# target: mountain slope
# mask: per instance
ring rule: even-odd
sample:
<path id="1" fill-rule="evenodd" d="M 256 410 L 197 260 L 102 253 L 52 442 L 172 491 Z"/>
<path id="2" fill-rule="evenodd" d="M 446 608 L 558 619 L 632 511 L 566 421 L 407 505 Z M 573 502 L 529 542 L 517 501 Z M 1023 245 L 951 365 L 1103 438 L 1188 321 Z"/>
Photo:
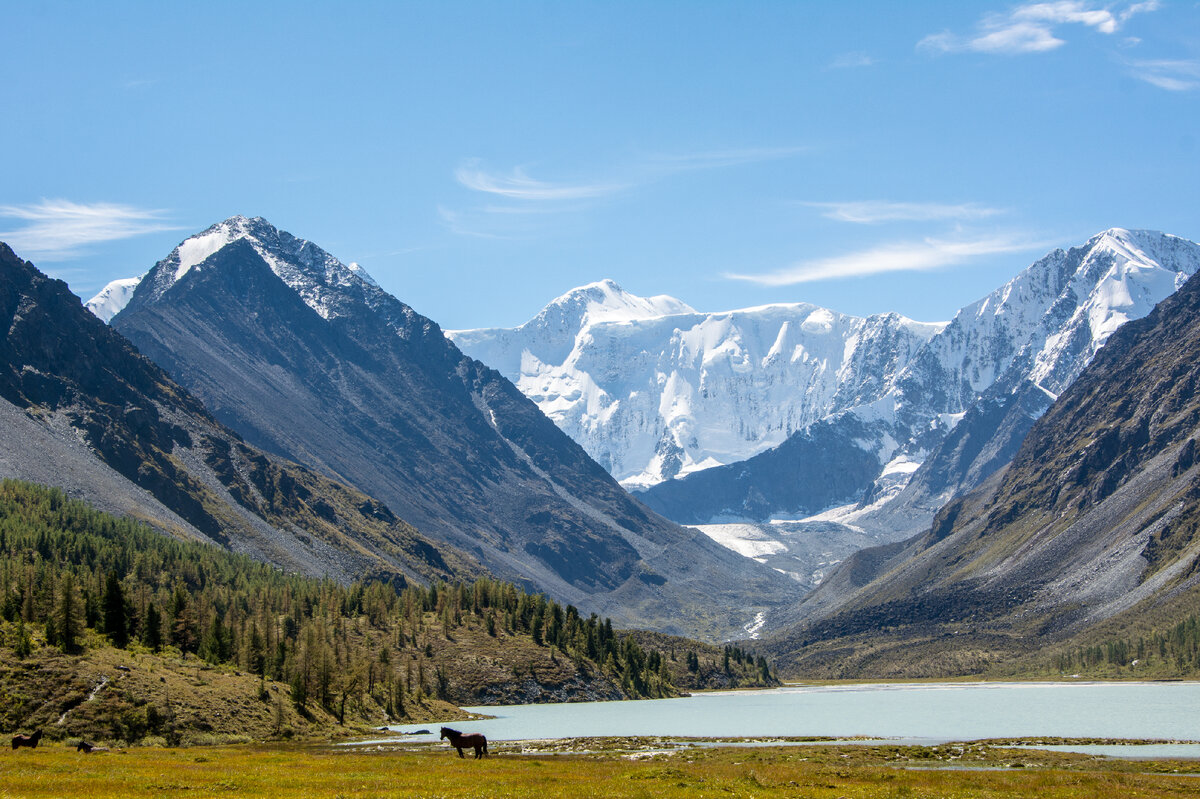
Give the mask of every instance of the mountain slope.
<path id="1" fill-rule="evenodd" d="M 624 622 L 708 635 L 726 635 L 794 590 L 781 577 L 651 513 L 633 499 L 500 374 L 465 356 L 443 336 L 438 326 L 380 289 L 361 271 L 344 265 L 314 245 L 277 230 L 263 220 L 235 217 L 187 240 L 149 272 L 112 324 L 252 443 L 307 464 L 378 497 L 421 530 L 473 553 L 498 575 Z M 720 611 L 703 605 L 714 595 L 723 598 Z"/>
<path id="2" fill-rule="evenodd" d="M 1008 469 L 991 477 L 980 489 L 943 507 L 929 531 L 908 541 L 857 553 L 799 607 L 805 620 L 774 644 L 791 667 L 830 673 L 941 673 L 976 669 L 991 661 L 1113 625 L 1144 631 L 1149 621 L 1178 620 L 1200 597 L 1200 465 L 1196 440 L 1200 435 L 1200 279 L 1194 278 L 1143 319 L 1130 322 L 1116 332 L 1071 386 L 1032 427 Z M 971 652 L 975 665 L 964 669 L 962 652 Z"/>
<path id="3" fill-rule="evenodd" d="M 87 500 L 98 507 L 135 517 L 177 537 L 210 540 L 289 570 L 347 580 L 368 574 L 425 580 L 477 573 L 479 566 L 448 547 L 436 547 L 375 500 L 308 470 L 258 452 L 210 417 L 204 407 L 151 362 L 138 354 L 129 342 L 85 310 L 63 282 L 47 278 L 0 243 L 0 321 L 7 333 L 0 342 L 0 474 L 63 487 L 72 497 Z"/>

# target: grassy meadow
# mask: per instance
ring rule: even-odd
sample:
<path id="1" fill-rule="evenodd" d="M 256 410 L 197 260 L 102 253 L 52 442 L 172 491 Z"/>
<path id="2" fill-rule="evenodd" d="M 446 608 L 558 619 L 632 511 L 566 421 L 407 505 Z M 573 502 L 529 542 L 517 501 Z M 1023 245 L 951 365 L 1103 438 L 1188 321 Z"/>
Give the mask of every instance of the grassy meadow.
<path id="1" fill-rule="evenodd" d="M 345 798 L 402 797 L 721 797 L 973 797 L 1037 796 L 1041 799 L 1132 796 L 1171 797 L 1200 794 L 1200 762 L 1129 762 L 977 744 L 925 747 L 809 745 L 756 748 L 716 747 L 674 748 L 669 741 L 610 739 L 561 742 L 498 742 L 491 745 L 492 756 L 483 760 L 459 759 L 448 746 L 386 745 L 357 749 L 330 746 L 256 745 L 171 749 L 147 746 L 85 756 L 60 744 L 0 753 L 0 798 L 77 796 L 92 799 L 176 796 L 199 797 Z"/>

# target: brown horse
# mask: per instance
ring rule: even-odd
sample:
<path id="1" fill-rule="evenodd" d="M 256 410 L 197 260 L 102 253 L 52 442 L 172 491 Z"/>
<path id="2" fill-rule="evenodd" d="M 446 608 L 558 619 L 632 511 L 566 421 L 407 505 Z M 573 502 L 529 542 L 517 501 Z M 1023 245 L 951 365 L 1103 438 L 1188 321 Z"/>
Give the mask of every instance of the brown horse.
<path id="1" fill-rule="evenodd" d="M 443 726 L 440 731 L 440 739 L 449 739 L 450 743 L 457 751 L 460 758 L 464 757 L 463 751 L 464 747 L 473 747 L 476 759 L 488 754 L 486 737 L 479 733 L 464 734 L 456 730 Z"/>
<path id="2" fill-rule="evenodd" d="M 42 736 L 43 731 L 39 729 L 34 734 L 30 735 L 17 734 L 12 739 L 12 749 L 15 750 L 21 747 L 25 747 L 36 748 Z"/>
<path id="3" fill-rule="evenodd" d="M 85 740 L 80 740 L 76 747 L 77 752 L 90 753 L 97 753 L 108 752 L 110 748 L 95 745 Z"/>

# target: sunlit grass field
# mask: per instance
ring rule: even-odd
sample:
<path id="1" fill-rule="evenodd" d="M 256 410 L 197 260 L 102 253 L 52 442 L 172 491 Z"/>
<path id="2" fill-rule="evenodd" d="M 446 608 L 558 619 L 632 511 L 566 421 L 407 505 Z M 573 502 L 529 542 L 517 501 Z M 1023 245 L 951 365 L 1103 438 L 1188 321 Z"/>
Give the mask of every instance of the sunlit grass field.
<path id="1" fill-rule="evenodd" d="M 1200 794 L 1200 764 L 1105 761 L 1084 756 L 976 746 L 963 747 L 795 746 L 766 748 L 626 749 L 624 745 L 596 742 L 596 750 L 586 754 L 554 752 L 552 746 L 532 755 L 518 744 L 493 743 L 491 757 L 481 760 L 457 758 L 452 749 L 437 747 L 403 751 L 371 747 L 367 752 L 344 747 L 252 746 L 170 749 L 146 747 L 86 756 L 59 744 L 0 753 L 0 797 L 87 797 L 91 799 L 177 796 L 198 797 L 503 797 L 815 797 L 1039 797 L 1173 797 Z"/>

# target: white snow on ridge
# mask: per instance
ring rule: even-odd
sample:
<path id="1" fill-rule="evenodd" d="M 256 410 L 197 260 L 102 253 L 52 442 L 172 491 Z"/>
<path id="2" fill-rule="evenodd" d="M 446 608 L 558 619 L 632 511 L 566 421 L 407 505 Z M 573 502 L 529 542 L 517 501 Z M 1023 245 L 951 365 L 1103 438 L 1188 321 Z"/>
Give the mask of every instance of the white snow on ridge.
<path id="1" fill-rule="evenodd" d="M 861 385 L 855 363 L 879 359 L 890 374 L 943 326 L 915 323 L 893 314 L 863 319 L 802 303 L 777 304 L 721 313 L 699 313 L 671 297 L 637 299 L 611 281 L 602 281 L 563 294 L 527 323 L 515 329 L 447 331 L 465 352 L 502 372 L 627 487 L 648 487 L 664 479 L 743 459 L 777 445 L 793 432 L 857 401 L 877 399 L 879 385 Z"/>
<path id="2" fill-rule="evenodd" d="M 1029 379 L 1053 396 L 1069 385 L 1118 326 L 1146 314 L 1200 267 L 1200 247 L 1183 239 L 1154 232 L 1114 228 L 1097 235 L 1080 248 L 1053 251 L 992 293 L 961 310 L 950 323 L 920 323 L 890 313 L 862 319 L 804 303 L 778 304 L 718 313 L 699 313 L 672 297 L 637 298 L 607 279 L 566 293 L 521 327 L 446 332 L 465 352 L 502 372 L 628 488 L 645 487 L 704 468 L 743 460 L 780 444 L 793 432 L 849 412 L 869 428 L 861 446 L 877 455 L 886 484 L 905 479 L 925 455 L 913 442 L 923 431 L 951 429 L 980 394 L 998 382 L 1009 388 Z"/>
<path id="3" fill-rule="evenodd" d="M 109 283 L 98 293 L 85 303 L 86 308 L 106 324 L 126 306 L 143 277 L 138 277 L 117 279 Z"/>
<path id="4" fill-rule="evenodd" d="M 193 267 L 197 266 L 234 240 L 248 236 L 238 225 L 224 224 L 216 226 L 181 243 L 174 253 L 179 258 L 172 279 L 176 282 L 183 278 Z"/>
<path id="5" fill-rule="evenodd" d="M 186 239 L 148 273 L 152 284 L 146 288 L 159 298 L 171 287 L 229 244 L 245 239 L 276 274 L 322 317 L 328 319 L 337 315 L 337 305 L 348 301 L 344 289 L 360 290 L 368 302 L 385 293 L 363 267 L 356 263 L 346 264 L 309 242 L 280 231 L 261 218 L 248 218 L 239 214 Z M 120 296 L 120 303 L 105 296 L 108 287 L 87 304 L 94 310 L 101 309 L 108 317 L 98 314 L 106 323 L 126 306 L 141 278 L 116 281 L 109 286 L 132 283 L 127 293 Z"/>

